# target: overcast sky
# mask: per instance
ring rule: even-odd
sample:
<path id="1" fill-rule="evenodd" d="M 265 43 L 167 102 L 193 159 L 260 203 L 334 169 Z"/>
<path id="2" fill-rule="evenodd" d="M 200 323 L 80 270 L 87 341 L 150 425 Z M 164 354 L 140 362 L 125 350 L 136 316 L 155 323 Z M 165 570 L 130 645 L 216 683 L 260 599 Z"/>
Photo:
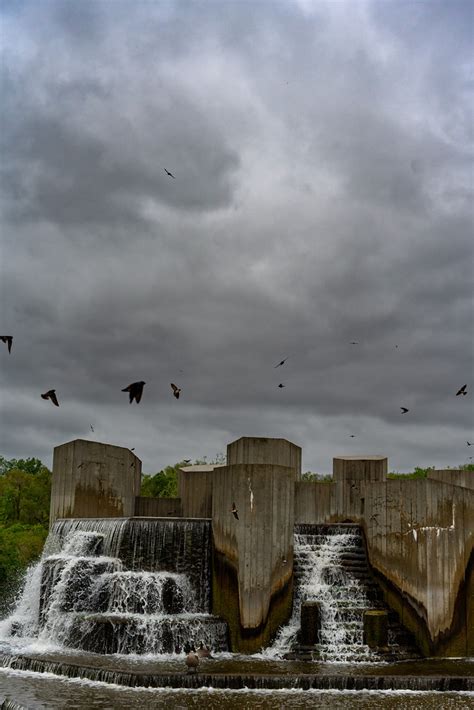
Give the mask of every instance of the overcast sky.
<path id="1" fill-rule="evenodd" d="M 6 0 L 2 1 L 1 176 L 2 225 L 0 334 L 14 335 L 12 353 L 0 342 L 1 431 L 0 451 L 6 458 L 36 456 L 50 466 L 54 446 L 79 437 L 134 448 L 148 473 L 185 458 L 212 457 L 239 436 L 284 437 L 303 447 L 303 470 L 330 472 L 335 454 L 387 454 L 392 471 L 467 463 L 474 453 L 473 390 L 473 2 L 391 2 L 298 0 L 174 2 Z M 130 405 L 122 389 L 136 380 L 146 381 L 142 403 Z M 39 395 L 55 387 L 60 409 Z M 183 388 L 179 401 L 172 396 L 171 381 Z M 467 382 L 468 396 L 454 396 Z"/>

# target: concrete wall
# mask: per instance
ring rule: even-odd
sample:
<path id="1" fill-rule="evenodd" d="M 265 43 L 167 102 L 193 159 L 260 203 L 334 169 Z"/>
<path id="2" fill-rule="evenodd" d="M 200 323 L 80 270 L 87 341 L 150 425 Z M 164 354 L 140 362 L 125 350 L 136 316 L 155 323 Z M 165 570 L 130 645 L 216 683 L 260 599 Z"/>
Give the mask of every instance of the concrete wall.
<path id="1" fill-rule="evenodd" d="M 474 471 L 459 470 L 451 469 L 447 469 L 445 470 L 433 470 L 428 472 L 428 479 L 441 481 L 447 483 L 464 487 L 474 489 Z"/>
<path id="2" fill-rule="evenodd" d="M 215 468 L 219 468 L 219 466 L 209 465 L 196 465 L 184 467 L 178 470 L 178 494 L 182 502 L 182 514 L 184 517 L 197 518 L 210 518 L 212 514 L 213 473 Z"/>
<path id="3" fill-rule="evenodd" d="M 215 556 L 213 583 L 213 612 L 229 621 L 232 649 L 236 651 L 254 652 L 267 644 L 279 625 L 286 622 L 291 612 L 292 590 L 295 472 L 293 468 L 268 464 L 237 464 L 214 469 L 212 521 Z M 239 520 L 235 519 L 231 511 L 234 501 L 238 510 Z"/>
<path id="4" fill-rule="evenodd" d="M 474 492 L 468 488 L 432 478 L 405 480 L 364 480 L 363 469 L 357 471 L 357 461 L 353 461 L 354 476 L 331 483 L 297 483 L 295 501 L 295 522 L 325 523 L 349 520 L 362 524 L 365 531 L 370 562 L 383 583 L 387 600 L 400 614 L 402 622 L 413 631 L 426 655 L 440 655 L 463 656 L 474 654 L 474 608 L 472 571 L 474 542 Z M 335 460 L 335 471 L 341 467 L 340 460 Z M 384 460 L 380 459 L 378 465 L 385 468 Z"/>
<path id="5" fill-rule="evenodd" d="M 133 516 L 135 512 L 135 497 L 140 493 L 141 475 L 141 462 L 129 449 L 85 440 L 78 439 L 54 448 L 50 516 L 50 525 L 58 518 L 119 517 Z"/>
<path id="6" fill-rule="evenodd" d="M 181 500 L 180 498 L 163 498 L 141 497 L 137 496 L 135 499 L 135 511 L 134 515 L 137 517 L 182 517 Z"/>
<path id="7" fill-rule="evenodd" d="M 301 448 L 285 439 L 254 437 L 241 437 L 241 438 L 227 445 L 227 465 L 240 464 L 259 464 L 259 463 L 280 465 L 289 467 L 295 470 L 297 479 L 301 478 Z"/>

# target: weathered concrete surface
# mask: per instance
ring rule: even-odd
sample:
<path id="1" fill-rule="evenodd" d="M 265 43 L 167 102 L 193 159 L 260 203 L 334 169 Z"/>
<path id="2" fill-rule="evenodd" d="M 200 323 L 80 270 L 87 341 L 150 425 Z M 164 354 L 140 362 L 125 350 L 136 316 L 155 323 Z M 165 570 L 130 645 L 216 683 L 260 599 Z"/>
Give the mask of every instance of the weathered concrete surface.
<path id="1" fill-rule="evenodd" d="M 352 474 L 344 480 L 339 477 L 332 483 L 317 483 L 299 482 L 296 487 L 295 518 L 296 523 L 323 523 L 353 521 L 361 524 L 365 531 L 370 562 L 383 583 L 388 603 L 398 611 L 403 624 L 413 632 L 425 655 L 469 656 L 474 654 L 473 550 L 474 546 L 474 491 L 466 487 L 429 478 L 409 480 L 392 479 L 380 480 L 364 480 L 363 471 L 357 470 L 359 458 L 353 461 Z M 335 473 L 341 466 L 338 458 L 335 462 Z"/>
<path id="2" fill-rule="evenodd" d="M 388 465 L 387 457 L 381 456 L 340 456 L 333 459 L 333 479 L 335 482 L 350 481 L 384 481 L 387 475 Z"/>
<path id="3" fill-rule="evenodd" d="M 135 512 L 135 497 L 139 495 L 141 480 L 141 461 L 129 449 L 85 440 L 77 439 L 54 448 L 50 516 L 50 525 L 58 518 L 119 517 L 133 516 Z"/>
<path id="4" fill-rule="evenodd" d="M 292 591 L 295 469 L 269 464 L 236 464 L 214 469 L 212 522 L 215 553 L 213 585 L 213 612 L 228 620 L 233 651 L 254 652 L 268 643 L 280 624 L 285 623 L 291 613 Z M 239 520 L 235 519 L 231 511 L 234 501 L 238 510 Z"/>
<path id="5" fill-rule="evenodd" d="M 137 496 L 135 499 L 135 517 L 182 517 L 181 500 L 180 498 L 161 498 L 143 497 Z"/>
<path id="6" fill-rule="evenodd" d="M 183 467 L 178 470 L 178 495 L 181 499 L 182 513 L 183 517 L 200 518 L 210 518 L 212 514 L 213 471 L 221 465 L 194 465 Z"/>
<path id="7" fill-rule="evenodd" d="M 443 470 L 432 470 L 428 472 L 428 479 L 437 480 L 442 482 L 469 488 L 474 490 L 474 471 L 450 469 Z"/>
<path id="8" fill-rule="evenodd" d="M 227 445 L 227 465 L 240 464 L 272 464 L 289 467 L 295 470 L 297 479 L 301 478 L 301 447 L 300 447 L 285 439 L 258 437 L 242 437 Z"/>
<path id="9" fill-rule="evenodd" d="M 388 612 L 384 610 L 369 610 L 364 613 L 363 619 L 364 627 L 364 641 L 369 647 L 374 648 L 384 647 L 388 645 Z"/>

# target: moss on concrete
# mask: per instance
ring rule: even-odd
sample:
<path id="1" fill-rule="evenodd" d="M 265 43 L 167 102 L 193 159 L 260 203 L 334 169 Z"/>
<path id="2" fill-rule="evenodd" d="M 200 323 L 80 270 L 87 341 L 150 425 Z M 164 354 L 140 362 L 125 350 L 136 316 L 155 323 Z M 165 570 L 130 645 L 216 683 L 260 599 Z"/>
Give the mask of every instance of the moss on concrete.
<path id="1" fill-rule="evenodd" d="M 230 647 L 233 652 L 254 653 L 270 644 L 280 626 L 288 622 L 291 615 L 293 595 L 293 577 L 276 593 L 271 598 L 269 611 L 266 621 L 258 627 L 253 629 L 244 628 L 240 621 L 238 582 L 236 570 L 224 556 L 214 550 L 212 570 L 212 612 L 227 621 L 229 629 L 229 637 Z"/>

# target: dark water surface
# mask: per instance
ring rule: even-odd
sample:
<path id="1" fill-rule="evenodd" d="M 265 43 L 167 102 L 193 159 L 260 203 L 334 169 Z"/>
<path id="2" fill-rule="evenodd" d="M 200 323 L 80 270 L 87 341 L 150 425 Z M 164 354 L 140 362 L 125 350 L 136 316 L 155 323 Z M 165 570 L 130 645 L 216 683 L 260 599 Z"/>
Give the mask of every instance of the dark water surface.
<path id="1" fill-rule="evenodd" d="M 132 688 L 122 685 L 78 678 L 60 677 L 49 672 L 41 673 L 0 668 L 0 701 L 6 697 L 34 710 L 88 709 L 165 708 L 169 710 L 204 707 L 208 710 L 258 708 L 266 710 L 279 710 L 307 708 L 348 709 L 352 708 L 373 710 L 377 708 L 417 710 L 474 709 L 474 692 L 451 692 L 404 690 L 388 691 L 314 690 L 287 689 L 275 690 L 237 690 L 206 688 L 189 689 L 147 688 Z M 266 658 L 220 654 L 218 658 L 202 662 L 202 673 L 219 676 L 242 675 L 288 676 L 288 686 L 295 676 L 308 674 L 343 677 L 370 676 L 398 676 L 416 685 L 419 678 L 436 677 L 473 677 L 474 661 L 463 659 L 432 659 L 386 664 L 346 664 L 303 662 L 289 662 Z M 185 676 L 184 657 L 171 656 L 167 658 L 110 656 L 80 653 L 65 654 L 44 653 L 27 655 L 43 662 L 70 664 L 87 668 L 106 669 L 120 673 L 172 674 Z"/>
<path id="2" fill-rule="evenodd" d="M 134 689 L 77 679 L 60 679 L 51 675 L 19 672 L 0 669 L 0 699 L 7 697 L 32 710 L 61 710 L 65 709 L 122 710 L 129 708 L 180 710 L 191 708 L 205 708 L 209 710 L 233 710 L 251 708 L 266 710 L 286 710 L 311 708 L 375 710 L 381 708 L 403 710 L 467 710 L 474 707 L 474 693 L 453 693 L 398 691 L 342 691 L 296 690 L 260 691 L 199 689 L 201 690 Z"/>

